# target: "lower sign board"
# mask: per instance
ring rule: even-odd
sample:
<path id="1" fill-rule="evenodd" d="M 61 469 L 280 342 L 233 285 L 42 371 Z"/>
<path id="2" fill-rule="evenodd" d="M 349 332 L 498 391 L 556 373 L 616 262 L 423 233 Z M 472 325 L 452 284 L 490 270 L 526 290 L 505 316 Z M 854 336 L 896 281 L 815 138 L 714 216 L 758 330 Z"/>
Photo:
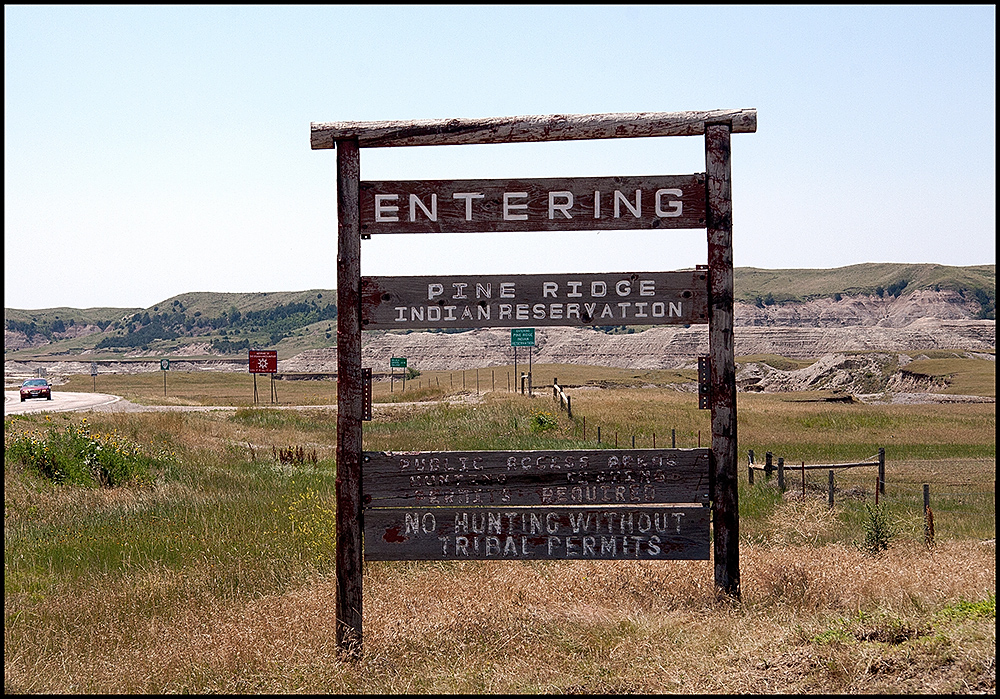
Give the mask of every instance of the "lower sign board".
<path id="1" fill-rule="evenodd" d="M 364 556 L 366 560 L 465 560 L 504 559 L 538 560 L 542 559 L 641 560 L 708 560 L 710 544 L 709 529 L 709 507 L 652 507 L 538 508 L 416 508 L 367 510 L 364 517 Z"/>
<path id="2" fill-rule="evenodd" d="M 709 559 L 709 449 L 607 450 L 485 452 L 365 452 L 362 459 L 365 559 L 372 560 L 553 559 Z"/>
<path id="3" fill-rule="evenodd" d="M 361 277 L 362 328 L 366 330 L 388 329 L 522 327 L 526 325 L 545 326 L 589 326 L 690 324 L 708 323 L 708 270 L 701 269 L 691 271 L 588 274 L 431 276 L 395 277 Z"/>
<path id="4" fill-rule="evenodd" d="M 420 452 L 364 452 L 362 460 L 362 492 L 364 507 L 508 506 L 619 505 L 642 505 L 676 503 L 708 505 L 710 449 L 696 449 L 652 449 L 620 450 Z"/>

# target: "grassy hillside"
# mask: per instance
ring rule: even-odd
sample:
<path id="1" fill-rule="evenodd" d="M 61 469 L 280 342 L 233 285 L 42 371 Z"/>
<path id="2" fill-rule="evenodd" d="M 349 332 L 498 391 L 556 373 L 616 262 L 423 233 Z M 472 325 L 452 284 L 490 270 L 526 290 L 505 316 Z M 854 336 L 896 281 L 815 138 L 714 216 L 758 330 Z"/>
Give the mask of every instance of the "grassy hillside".
<path id="1" fill-rule="evenodd" d="M 775 270 L 746 267 L 733 269 L 736 300 L 752 303 L 759 297 L 765 298 L 770 294 L 776 302 L 805 300 L 823 297 L 882 294 L 904 295 L 923 289 L 958 291 L 963 294 L 982 295 L 995 301 L 995 265 L 959 267 L 931 264 L 866 263 L 831 269 L 783 269 Z"/>
<path id="2" fill-rule="evenodd" d="M 22 348 L 15 343 L 5 343 L 5 358 L 23 358 L 39 354 L 75 354 L 87 349 L 98 352 L 93 358 L 109 358 L 137 352 L 146 353 L 169 352 L 193 343 L 206 343 L 210 354 L 224 353 L 241 354 L 251 347 L 277 348 L 280 356 L 291 356 L 306 349 L 336 345 L 336 291 L 329 289 L 313 289 L 304 291 L 238 293 L 188 292 L 165 300 L 149 308 L 59 308 L 35 310 L 5 309 L 5 329 L 25 334 L 32 347 Z M 929 264 L 885 264 L 860 264 L 832 269 L 799 269 L 771 270 L 746 267 L 734 269 L 736 300 L 759 305 L 862 294 L 901 296 L 921 289 L 952 290 L 981 302 L 985 319 L 995 317 L 995 265 L 957 267 Z M 80 325 L 100 327 L 100 332 L 80 333 Z"/>

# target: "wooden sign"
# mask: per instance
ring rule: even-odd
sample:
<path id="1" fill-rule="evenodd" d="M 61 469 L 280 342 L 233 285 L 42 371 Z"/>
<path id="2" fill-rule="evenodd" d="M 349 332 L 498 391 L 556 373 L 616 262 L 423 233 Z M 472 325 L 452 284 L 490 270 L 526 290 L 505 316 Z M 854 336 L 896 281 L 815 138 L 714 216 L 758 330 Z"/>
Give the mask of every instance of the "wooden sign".
<path id="1" fill-rule="evenodd" d="M 710 449 L 576 450 L 562 451 L 365 452 L 362 461 L 362 499 L 364 507 L 511 506 L 568 506 L 643 505 L 673 503 L 708 505 Z"/>
<path id="2" fill-rule="evenodd" d="M 624 560 L 709 560 L 709 507 L 619 507 L 609 506 L 588 508 L 417 508 L 369 510 L 365 512 L 364 554 L 366 560 L 480 560 L 489 559 L 524 560 L 557 559 Z"/>
<path id="3" fill-rule="evenodd" d="M 386 329 L 521 327 L 527 324 L 543 326 L 586 326 L 690 324 L 708 323 L 708 271 L 704 269 L 691 271 L 590 274 L 361 277 L 361 303 L 362 329 Z"/>
<path id="4" fill-rule="evenodd" d="M 360 181 L 360 234 L 581 230 L 702 229 L 706 227 L 705 174 L 686 175 L 491 180 Z"/>

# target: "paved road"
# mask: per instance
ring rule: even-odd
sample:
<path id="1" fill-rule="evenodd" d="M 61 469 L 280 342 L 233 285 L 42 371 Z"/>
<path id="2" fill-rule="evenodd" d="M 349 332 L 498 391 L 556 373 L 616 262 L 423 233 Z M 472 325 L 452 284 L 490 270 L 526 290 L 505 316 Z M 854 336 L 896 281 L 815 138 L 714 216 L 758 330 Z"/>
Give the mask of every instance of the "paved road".
<path id="1" fill-rule="evenodd" d="M 122 400 L 120 397 L 106 394 L 67 392 L 52 391 L 52 401 L 41 399 L 30 399 L 21 403 L 19 391 L 4 391 L 4 415 L 49 412 L 83 411 L 97 409 L 105 406 L 109 406 Z"/>

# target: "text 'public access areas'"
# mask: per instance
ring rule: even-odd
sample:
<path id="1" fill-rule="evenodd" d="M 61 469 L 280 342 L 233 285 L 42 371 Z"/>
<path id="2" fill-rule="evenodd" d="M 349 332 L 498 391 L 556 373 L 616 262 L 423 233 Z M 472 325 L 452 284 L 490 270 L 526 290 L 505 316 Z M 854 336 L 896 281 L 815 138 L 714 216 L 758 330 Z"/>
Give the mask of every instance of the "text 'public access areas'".
<path id="1" fill-rule="evenodd" d="M 642 508 L 607 507 L 603 508 L 446 508 L 369 510 L 365 514 L 365 560 L 395 560 L 576 559 L 609 560 L 633 559 L 646 560 L 709 560 L 709 508 L 661 506 Z"/>
<path id="2" fill-rule="evenodd" d="M 609 505 L 685 503 L 707 505 L 709 501 L 709 448 L 699 449 L 570 450 L 566 451 L 364 452 L 362 462 L 363 503 L 365 507 L 442 506 Z"/>
<path id="3" fill-rule="evenodd" d="M 602 178 L 424 181 L 360 181 L 361 234 L 384 233 L 485 232 L 618 229 L 631 230 L 654 229 L 700 229 L 706 227 L 705 174 L 692 175 Z"/>
<path id="4" fill-rule="evenodd" d="M 361 277 L 362 328 L 366 330 L 394 329 L 521 327 L 527 324 L 539 326 L 582 326 L 695 324 L 708 322 L 708 271 L 701 269 L 692 271 L 585 274 Z"/>

